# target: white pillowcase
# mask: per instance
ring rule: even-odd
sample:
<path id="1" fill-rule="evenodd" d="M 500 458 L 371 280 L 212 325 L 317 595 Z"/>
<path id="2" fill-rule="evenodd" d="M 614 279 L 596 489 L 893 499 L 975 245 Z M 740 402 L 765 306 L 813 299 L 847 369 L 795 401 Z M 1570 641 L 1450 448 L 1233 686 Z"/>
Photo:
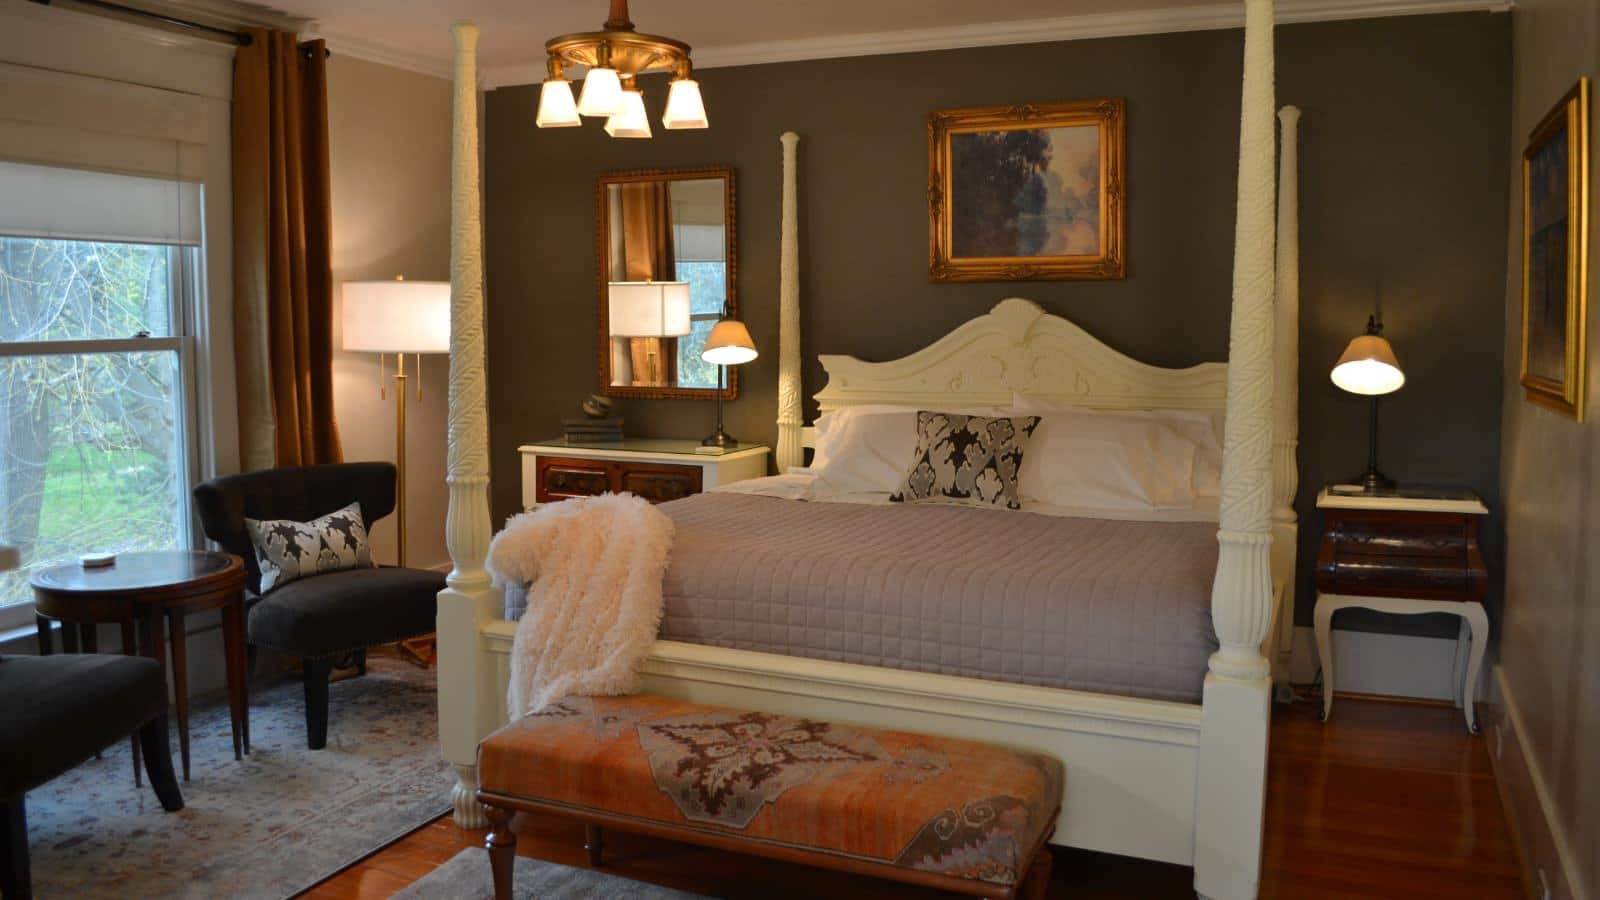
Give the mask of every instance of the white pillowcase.
<path id="1" fill-rule="evenodd" d="M 1220 480 L 1220 450 L 1210 412 L 1169 410 L 1102 412 L 1019 394 L 1015 398 L 1015 410 L 1040 415 L 1042 420 L 1024 457 L 1020 485 L 1025 498 L 1059 505 L 1124 510 L 1179 509 L 1192 507 L 1198 497 L 1216 496 Z"/>
<path id="2" fill-rule="evenodd" d="M 823 414 L 815 423 L 815 450 L 809 470 L 825 483 L 829 492 L 840 493 L 878 492 L 891 493 L 898 490 L 916 452 L 918 411 L 927 407 L 888 405 L 864 405 L 844 408 Z M 998 415 L 1005 411 L 997 407 L 969 407 L 957 409 L 941 409 L 937 411 L 971 415 Z"/>

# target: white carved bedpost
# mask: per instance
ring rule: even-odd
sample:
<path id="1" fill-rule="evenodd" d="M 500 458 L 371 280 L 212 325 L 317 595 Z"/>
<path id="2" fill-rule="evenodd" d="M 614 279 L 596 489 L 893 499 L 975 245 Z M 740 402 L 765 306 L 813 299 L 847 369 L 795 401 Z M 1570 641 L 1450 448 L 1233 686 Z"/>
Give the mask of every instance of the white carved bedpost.
<path id="1" fill-rule="evenodd" d="M 778 437 L 775 460 L 778 473 L 783 474 L 789 467 L 804 465 L 802 441 L 802 395 L 797 202 L 796 149 L 799 138 L 795 132 L 785 132 L 781 137 L 783 178 L 780 259 L 780 298 L 778 400 Z"/>
<path id="2" fill-rule="evenodd" d="M 1281 696 L 1289 692 L 1296 590 L 1297 515 L 1293 506 L 1298 487 L 1298 368 L 1299 286 L 1297 123 L 1301 113 L 1297 107 L 1288 104 L 1279 110 L 1280 131 L 1276 282 L 1274 417 L 1275 421 L 1273 464 L 1273 577 L 1284 585 L 1273 677 Z"/>
<path id="3" fill-rule="evenodd" d="M 1209 898 L 1248 898 L 1256 896 L 1260 869 L 1270 705 L 1269 665 L 1260 648 L 1272 618 L 1271 540 L 1274 367 L 1274 222 L 1275 218 L 1273 0 L 1247 0 L 1225 445 L 1218 564 L 1212 595 L 1212 619 L 1221 647 L 1210 659 L 1204 687 L 1196 805 L 1195 890 Z"/>
<path id="4" fill-rule="evenodd" d="M 452 156 L 451 323 L 448 395 L 448 505 L 445 540 L 454 566 L 438 599 L 439 726 L 443 754 L 454 767 L 458 780 L 452 793 L 455 823 L 466 829 L 488 826 L 477 799 L 477 744 L 498 722 L 495 675 L 478 646 L 482 623 L 500 618 L 501 598 L 484 567 L 491 530 L 488 496 L 488 450 L 485 394 L 483 285 L 476 51 L 479 29 L 468 22 L 451 25 L 455 46 Z"/>

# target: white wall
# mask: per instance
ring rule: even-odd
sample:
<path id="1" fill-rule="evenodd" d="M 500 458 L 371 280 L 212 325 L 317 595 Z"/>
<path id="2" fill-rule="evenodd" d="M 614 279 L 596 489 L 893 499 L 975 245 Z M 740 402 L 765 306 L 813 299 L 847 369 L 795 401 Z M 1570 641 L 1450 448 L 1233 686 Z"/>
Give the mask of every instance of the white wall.
<path id="1" fill-rule="evenodd" d="M 1600 887 L 1600 713 L 1600 533 L 1600 441 L 1600 411 L 1593 398 L 1600 397 L 1600 330 L 1591 322 L 1588 336 L 1588 417 L 1584 424 L 1526 402 L 1518 380 L 1521 348 L 1521 154 L 1531 130 L 1580 77 L 1600 71 L 1600 25 L 1594 0 L 1519 0 L 1513 13 L 1514 95 L 1509 137 L 1513 166 L 1505 320 L 1502 492 L 1506 504 L 1507 568 L 1498 680 L 1501 690 L 1490 738 L 1511 817 L 1536 884 L 1539 871 L 1555 897 L 1585 897 Z M 1591 274 L 1599 258 L 1592 221 L 1589 252 Z M 1600 309 L 1591 297 L 1590 317 Z M 1591 158 L 1591 183 L 1597 173 Z"/>
<path id="2" fill-rule="evenodd" d="M 350 280 L 380 280 L 402 275 L 411 280 L 449 281 L 451 88 L 450 81 L 338 55 L 337 50 L 329 62 L 330 161 L 332 178 L 333 272 L 336 286 Z M 416 397 L 417 380 L 408 363 L 407 432 L 408 565 L 419 567 L 441 566 L 449 562 L 444 542 L 447 356 L 439 355 L 423 358 L 420 402 Z M 395 420 L 392 356 L 383 381 L 389 393 L 381 400 L 378 357 L 370 354 L 335 351 L 335 409 L 346 460 L 395 459 Z M 382 563 L 395 561 L 395 516 L 379 521 L 372 536 L 375 554 Z M 341 341 L 336 308 L 335 341 Z"/>

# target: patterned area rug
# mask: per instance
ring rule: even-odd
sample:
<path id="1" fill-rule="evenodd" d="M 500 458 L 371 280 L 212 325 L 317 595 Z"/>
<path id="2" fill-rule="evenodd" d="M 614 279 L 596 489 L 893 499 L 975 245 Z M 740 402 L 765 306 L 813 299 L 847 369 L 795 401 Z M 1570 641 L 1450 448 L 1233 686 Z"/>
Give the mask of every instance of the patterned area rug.
<path id="1" fill-rule="evenodd" d="M 178 813 L 164 813 L 149 786 L 133 787 L 130 745 L 125 742 L 27 795 L 34 892 L 40 898 L 286 898 L 449 810 L 450 774 L 438 747 L 435 673 L 389 658 L 373 658 L 366 676 L 339 681 L 330 687 L 329 739 L 325 750 L 306 749 L 302 686 L 297 678 L 262 690 L 251 698 L 252 755 L 234 762 L 226 702 L 191 711 L 192 781 L 180 784 L 187 807 Z M 180 766 L 175 732 L 172 743 L 175 771 Z"/>
<path id="2" fill-rule="evenodd" d="M 705 896 L 632 880 L 603 872 L 565 866 L 550 862 L 518 856 L 515 863 L 514 894 L 516 900 L 582 900 L 601 898 L 608 900 L 708 900 Z M 440 867 L 394 896 L 398 900 L 486 900 L 493 897 L 492 875 L 486 851 L 480 848 L 468 848 L 460 852 Z"/>

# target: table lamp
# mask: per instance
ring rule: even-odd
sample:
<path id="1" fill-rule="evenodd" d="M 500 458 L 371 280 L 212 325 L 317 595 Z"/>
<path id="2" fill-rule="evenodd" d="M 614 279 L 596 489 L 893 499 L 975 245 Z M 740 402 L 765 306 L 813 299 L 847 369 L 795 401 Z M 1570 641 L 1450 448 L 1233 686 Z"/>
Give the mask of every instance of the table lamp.
<path id="1" fill-rule="evenodd" d="M 448 353 L 450 344 L 450 283 L 397 280 L 346 282 L 343 286 L 343 348 L 348 351 L 380 353 L 380 374 L 385 354 L 395 354 L 396 434 L 396 464 L 397 564 L 406 565 L 406 354 L 414 354 L 419 380 L 421 354 Z M 421 399 L 420 379 L 416 395 Z"/>
<path id="2" fill-rule="evenodd" d="M 723 427 L 722 408 L 727 366 L 743 364 L 754 360 L 758 355 L 753 339 L 744 324 L 736 319 L 724 317 L 715 324 L 700 355 L 703 360 L 718 367 L 718 387 L 716 393 L 716 431 L 701 442 L 704 447 L 726 448 L 738 445 L 738 441 L 727 434 Z"/>
<path id="3" fill-rule="evenodd" d="M 1370 398 L 1369 443 L 1369 458 L 1366 471 L 1355 480 L 1368 493 L 1394 488 L 1394 482 L 1379 471 L 1377 463 L 1378 427 L 1378 397 L 1394 392 L 1404 385 L 1405 379 L 1391 345 L 1382 335 L 1382 324 L 1374 314 L 1369 319 L 1366 331 L 1350 342 L 1330 374 L 1333 383 L 1345 391 Z"/>
<path id="4" fill-rule="evenodd" d="M 608 321 L 610 337 L 628 339 L 632 369 L 631 386 L 667 386 L 663 338 L 684 336 L 691 333 L 690 287 L 687 282 L 609 282 L 608 287 Z"/>

